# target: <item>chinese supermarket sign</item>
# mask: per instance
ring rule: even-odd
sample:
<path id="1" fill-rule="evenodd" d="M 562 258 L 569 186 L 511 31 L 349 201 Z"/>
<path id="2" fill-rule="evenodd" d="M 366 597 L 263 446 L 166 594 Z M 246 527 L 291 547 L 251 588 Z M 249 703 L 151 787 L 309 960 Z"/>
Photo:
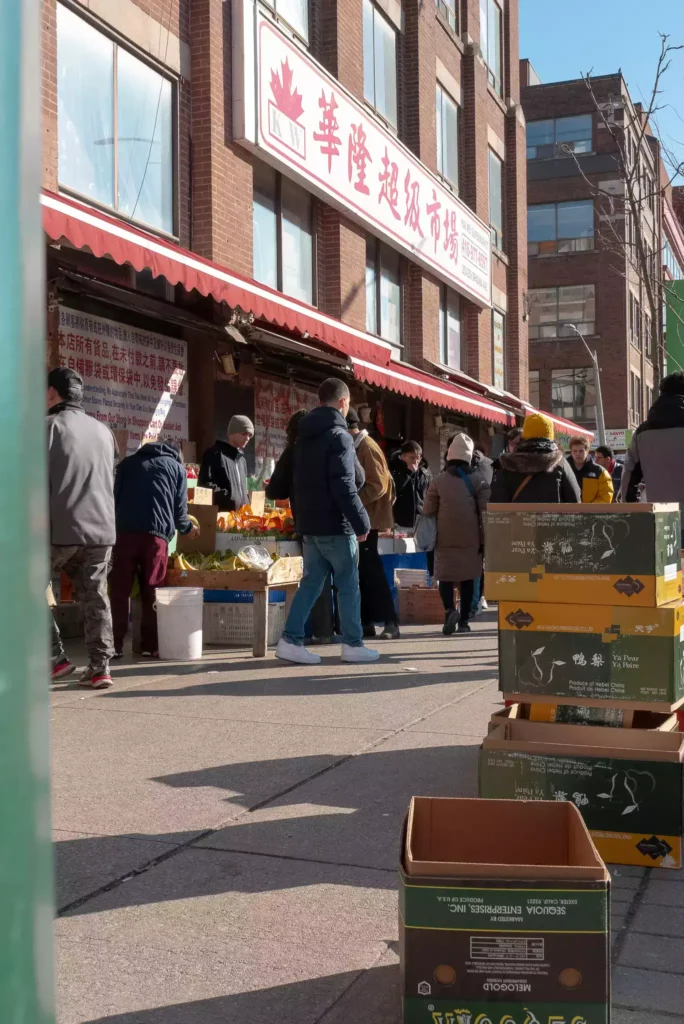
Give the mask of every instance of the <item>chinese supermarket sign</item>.
<path id="1" fill-rule="evenodd" d="M 242 115 L 243 141 L 270 155 L 268 159 L 299 178 L 300 182 L 351 215 L 481 306 L 490 304 L 490 270 L 491 244 L 489 228 L 446 188 L 359 103 L 260 12 L 256 12 L 256 61 L 244 54 L 240 55 L 245 69 L 244 94 L 237 99 L 238 113 Z M 247 0 L 244 7 L 237 6 L 246 20 L 242 37 L 236 34 L 236 47 L 250 40 L 248 10 L 255 10 Z"/>
<path id="2" fill-rule="evenodd" d="M 254 384 L 255 418 L 255 452 L 257 459 L 273 458 L 277 459 L 285 448 L 286 440 L 286 430 L 290 417 L 299 410 L 311 411 L 318 403 L 318 398 L 316 393 L 307 389 L 274 381 L 256 376 Z"/>
<path id="3" fill-rule="evenodd" d="M 146 441 L 156 440 L 160 435 L 183 441 L 188 439 L 188 414 L 186 373 L 187 363 L 187 346 L 184 342 L 61 306 L 59 312 L 59 363 L 77 370 L 84 380 L 84 409 L 115 431 L 128 430 L 127 450 L 129 454 Z"/>

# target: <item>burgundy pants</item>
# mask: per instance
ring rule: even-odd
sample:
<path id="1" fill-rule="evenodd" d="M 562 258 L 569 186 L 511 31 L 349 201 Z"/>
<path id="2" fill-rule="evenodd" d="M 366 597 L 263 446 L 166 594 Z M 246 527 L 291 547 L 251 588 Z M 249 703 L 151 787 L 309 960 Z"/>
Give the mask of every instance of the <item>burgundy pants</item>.
<path id="1" fill-rule="evenodd" d="M 110 599 L 113 623 L 114 646 L 117 651 L 121 650 L 128 629 L 129 617 L 129 601 L 136 574 L 139 580 L 142 607 L 141 644 L 143 652 L 154 652 L 158 651 L 157 620 L 154 608 L 155 588 L 163 586 L 167 570 L 168 554 L 168 542 L 164 539 L 150 534 L 129 532 L 118 535 L 112 554 L 113 566 L 110 578 Z"/>

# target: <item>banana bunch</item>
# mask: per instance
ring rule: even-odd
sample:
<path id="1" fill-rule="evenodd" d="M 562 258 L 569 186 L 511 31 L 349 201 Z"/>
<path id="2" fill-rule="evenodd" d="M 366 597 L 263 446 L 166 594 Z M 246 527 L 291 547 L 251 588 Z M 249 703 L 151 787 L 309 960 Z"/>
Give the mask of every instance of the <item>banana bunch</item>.
<path id="1" fill-rule="evenodd" d="M 188 560 L 181 554 L 176 554 L 173 558 L 173 564 L 175 569 L 181 571 L 187 571 L 194 570 L 196 567 L 190 564 Z"/>

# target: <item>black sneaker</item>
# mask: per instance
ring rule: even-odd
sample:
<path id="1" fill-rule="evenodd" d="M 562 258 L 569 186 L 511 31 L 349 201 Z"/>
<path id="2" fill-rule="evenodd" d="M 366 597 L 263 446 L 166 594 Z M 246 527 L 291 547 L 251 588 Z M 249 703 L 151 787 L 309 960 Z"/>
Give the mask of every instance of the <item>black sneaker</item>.
<path id="1" fill-rule="evenodd" d="M 115 648 L 115 650 L 111 660 L 121 660 L 123 657 L 123 648 Z"/>
<path id="2" fill-rule="evenodd" d="M 397 622 L 386 622 L 383 630 L 380 635 L 380 639 L 389 640 L 393 640 L 400 639 L 400 630 Z"/>
<path id="3" fill-rule="evenodd" d="M 376 629 L 374 623 L 369 625 L 363 625 L 363 638 L 374 638 L 376 635 Z"/>
<path id="4" fill-rule="evenodd" d="M 442 631 L 444 635 L 452 635 L 456 630 L 458 616 L 458 612 L 454 609 L 452 609 L 445 613 L 445 622 Z"/>
<path id="5" fill-rule="evenodd" d="M 459 622 L 457 630 L 458 633 L 468 633 L 472 632 L 470 624 L 467 622 Z"/>

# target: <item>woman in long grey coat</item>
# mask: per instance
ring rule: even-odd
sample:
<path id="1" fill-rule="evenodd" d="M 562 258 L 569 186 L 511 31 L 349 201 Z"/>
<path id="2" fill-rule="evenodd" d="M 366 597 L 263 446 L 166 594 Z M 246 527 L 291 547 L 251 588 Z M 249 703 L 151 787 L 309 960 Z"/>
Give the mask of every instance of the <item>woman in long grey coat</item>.
<path id="1" fill-rule="evenodd" d="M 445 470 L 432 481 L 424 501 L 423 514 L 437 516 L 437 537 L 435 551 L 435 575 L 439 581 L 439 590 L 445 612 L 444 635 L 454 634 L 458 622 L 458 632 L 470 632 L 469 620 L 473 601 L 474 581 L 481 576 L 483 567 L 483 528 L 482 515 L 489 501 L 490 485 L 483 470 L 471 464 L 474 448 L 473 440 L 466 433 L 459 433 L 453 439 L 448 449 Z M 460 593 L 460 618 L 455 608 L 454 590 L 456 585 Z"/>

